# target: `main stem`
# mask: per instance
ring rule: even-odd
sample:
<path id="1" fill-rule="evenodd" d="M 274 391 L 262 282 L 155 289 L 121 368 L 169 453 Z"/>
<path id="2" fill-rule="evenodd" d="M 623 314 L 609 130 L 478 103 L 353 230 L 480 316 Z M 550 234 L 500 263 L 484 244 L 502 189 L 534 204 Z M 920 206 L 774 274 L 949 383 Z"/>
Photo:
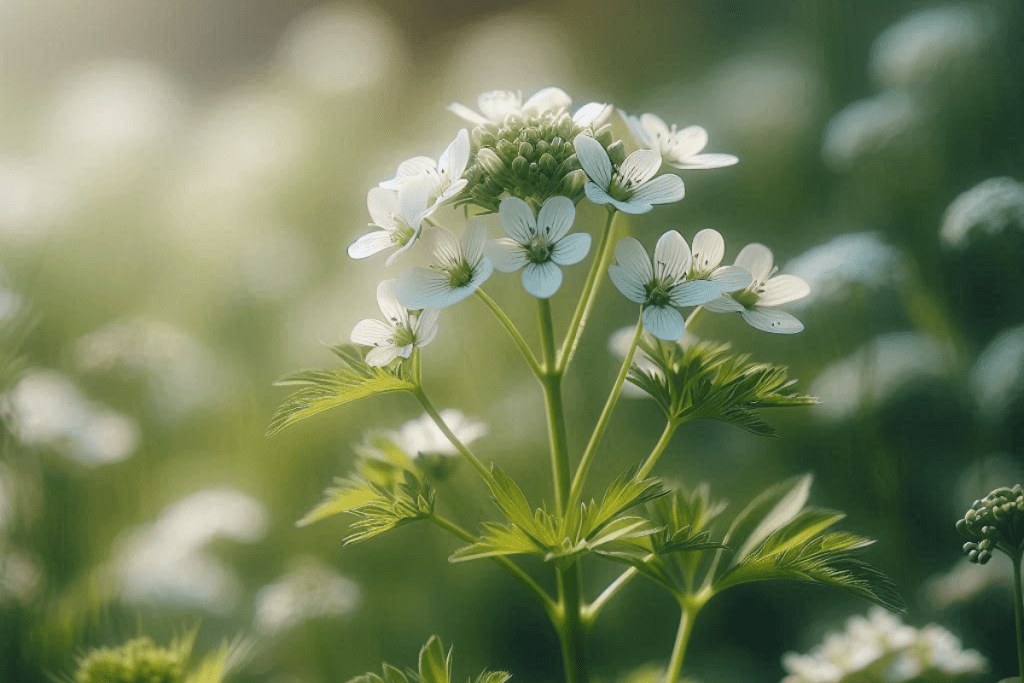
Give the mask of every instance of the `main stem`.
<path id="1" fill-rule="evenodd" d="M 1019 549 L 1013 557 L 1014 583 L 1014 605 L 1016 628 L 1016 635 L 1019 670 L 1019 675 L 1024 681 L 1024 596 L 1022 596 L 1022 575 L 1021 571 L 1022 555 Z"/>
<path id="2" fill-rule="evenodd" d="M 664 683 L 676 683 L 680 674 L 696 614 L 696 610 L 685 601 L 681 601 L 681 613 L 680 622 Z"/>

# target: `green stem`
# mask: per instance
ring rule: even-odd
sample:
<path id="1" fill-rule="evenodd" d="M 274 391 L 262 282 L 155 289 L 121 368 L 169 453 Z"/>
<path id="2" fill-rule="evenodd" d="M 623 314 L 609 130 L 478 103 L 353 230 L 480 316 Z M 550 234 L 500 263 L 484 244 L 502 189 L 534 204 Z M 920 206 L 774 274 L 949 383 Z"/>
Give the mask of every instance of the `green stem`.
<path id="1" fill-rule="evenodd" d="M 541 603 L 546 613 L 553 619 L 557 618 L 557 605 L 544 589 L 539 586 L 524 570 L 508 558 L 501 556 L 495 556 L 490 558 L 531 592 Z M 430 515 L 429 519 L 441 528 L 468 543 L 474 543 L 478 540 L 470 533 L 449 520 L 435 513 Z"/>
<path id="2" fill-rule="evenodd" d="M 531 349 L 514 324 L 495 301 L 481 289 L 477 288 L 476 294 L 481 300 L 492 312 L 505 329 L 516 345 L 523 356 L 534 375 L 541 377 L 542 370 Z"/>
<path id="3" fill-rule="evenodd" d="M 633 357 L 643 331 L 642 316 L 638 322 L 630 345 L 612 389 L 581 459 L 571 486 L 569 498 L 569 506 L 575 505 L 579 501 L 587 474 L 597 449 L 610 420 L 611 415 L 619 397 L 628 372 L 632 364 Z"/>
<path id="4" fill-rule="evenodd" d="M 475 468 L 490 487 L 494 488 L 494 480 L 490 471 L 456 436 L 448 426 L 430 401 L 421 387 L 417 386 L 412 392 L 427 413 L 446 437 L 464 458 Z"/>
<path id="5" fill-rule="evenodd" d="M 1019 549 L 1012 557 L 1014 574 L 1014 605 L 1016 628 L 1016 635 L 1019 670 L 1019 675 L 1024 681 L 1024 596 L 1022 596 L 1022 577 L 1021 570 L 1022 556 Z"/>
<path id="6" fill-rule="evenodd" d="M 670 419 L 666 425 L 658 441 L 650 454 L 635 476 L 635 480 L 641 480 L 647 477 L 665 450 L 679 426 L 676 421 Z"/>
<path id="7" fill-rule="evenodd" d="M 701 306 L 697 306 L 690 314 L 685 321 L 685 329 L 690 330 L 691 326 L 705 309 Z"/>
<path id="8" fill-rule="evenodd" d="M 589 677 L 585 641 L 585 629 L 582 618 L 582 583 L 579 562 L 570 567 L 557 570 L 557 581 L 561 619 L 556 622 L 562 653 L 566 679 L 566 683 L 588 683 Z"/>
<path id="9" fill-rule="evenodd" d="M 696 614 L 696 610 L 685 601 L 681 601 L 681 613 L 680 622 L 664 683 L 676 683 L 680 674 Z"/>
<path id="10" fill-rule="evenodd" d="M 560 373 L 564 373 L 572 359 L 582 334 L 583 329 L 595 302 L 597 293 L 604 276 L 611 251 L 612 224 L 617 212 L 612 209 L 609 213 L 595 256 L 586 280 L 581 297 L 568 328 L 555 368 Z"/>
<path id="11" fill-rule="evenodd" d="M 630 567 L 616 579 L 590 604 L 585 607 L 583 611 L 583 622 L 586 627 L 590 628 L 605 605 L 616 595 L 634 578 L 639 575 L 639 570 L 634 567 Z M 646 562 L 653 558 L 655 555 L 649 555 L 643 560 Z"/>
<path id="12" fill-rule="evenodd" d="M 548 427 L 554 486 L 554 494 L 556 511 L 559 516 L 563 516 L 570 485 L 570 469 L 563 401 L 561 391 L 562 375 L 554 369 L 555 356 L 552 317 L 549 301 L 545 299 L 538 299 L 538 313 L 541 336 L 542 360 L 543 364 L 540 378 L 543 389 Z"/>

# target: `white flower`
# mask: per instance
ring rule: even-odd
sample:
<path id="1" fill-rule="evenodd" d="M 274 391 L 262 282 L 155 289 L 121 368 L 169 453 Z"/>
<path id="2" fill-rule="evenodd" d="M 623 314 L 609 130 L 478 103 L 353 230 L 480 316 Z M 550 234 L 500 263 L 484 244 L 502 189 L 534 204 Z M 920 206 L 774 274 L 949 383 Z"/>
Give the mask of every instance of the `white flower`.
<path id="1" fill-rule="evenodd" d="M 330 567 L 311 557 L 303 557 L 298 560 L 295 568 L 273 583 L 263 586 L 256 595 L 254 622 L 258 632 L 272 634 L 279 634 L 308 620 L 343 616 L 353 611 L 360 601 L 360 589 L 355 583 L 337 573 Z"/>
<path id="2" fill-rule="evenodd" d="M 588 127 L 594 129 L 598 128 L 604 124 L 614 109 L 611 105 L 606 103 L 592 102 L 583 106 L 573 114 L 573 122 L 582 127 Z"/>
<path id="3" fill-rule="evenodd" d="M 545 201 L 537 216 L 525 201 L 514 197 L 505 198 L 498 207 L 503 229 L 509 237 L 491 241 L 487 246 L 487 256 L 497 270 L 504 272 L 513 272 L 522 268 L 523 287 L 536 298 L 549 298 L 560 288 L 563 278 L 560 267 L 579 263 L 587 254 L 591 244 L 591 235 L 584 233 L 567 234 L 575 219 L 575 205 L 567 197 L 555 196 Z"/>
<path id="4" fill-rule="evenodd" d="M 476 125 L 482 125 L 490 123 L 502 123 L 509 114 L 537 115 L 553 110 L 568 108 L 572 100 L 561 88 L 549 87 L 538 91 L 523 103 L 521 91 L 492 91 L 483 93 L 478 97 L 477 104 L 480 114 L 459 103 L 452 103 L 447 108 L 463 119 Z"/>
<path id="5" fill-rule="evenodd" d="M 402 304 L 412 310 L 428 307 L 444 308 L 459 302 L 472 294 L 493 273 L 493 266 L 484 254 L 486 231 L 482 224 L 474 223 L 467 227 L 460 241 L 456 240 L 450 232 L 442 228 L 435 228 L 427 234 L 434 244 L 434 260 L 430 268 L 414 267 L 404 272 L 395 285 L 395 293 Z"/>
<path id="6" fill-rule="evenodd" d="M 399 430 L 388 435 L 393 443 L 406 453 L 413 457 L 419 457 L 425 455 L 438 455 L 455 456 L 459 452 L 427 413 L 418 418 L 407 422 Z M 489 433 L 488 425 L 465 415 L 457 409 L 445 409 L 440 412 L 440 417 L 460 442 L 467 445 Z"/>
<path id="7" fill-rule="evenodd" d="M 590 179 L 585 188 L 586 196 L 595 204 L 611 204 L 618 210 L 632 214 L 640 214 L 650 212 L 655 204 L 672 203 L 684 197 L 684 184 L 678 176 L 668 174 L 653 178 L 663 163 L 660 154 L 652 150 L 639 150 L 629 155 L 618 168 L 614 168 L 606 151 L 598 141 L 585 134 L 580 134 L 573 140 L 579 162 Z"/>
<path id="8" fill-rule="evenodd" d="M 390 265 L 397 256 L 413 245 L 420 233 L 423 219 L 429 214 L 428 196 L 432 189 L 433 182 L 423 176 L 402 184 L 400 190 L 390 190 L 379 187 L 372 188 L 367 194 L 367 206 L 372 219 L 371 227 L 379 228 L 356 239 L 348 248 L 348 255 L 355 259 L 361 259 L 396 246 L 400 248 L 389 256 L 384 265 Z"/>
<path id="9" fill-rule="evenodd" d="M 454 140 L 444 150 L 436 162 L 431 158 L 422 156 L 409 159 L 400 164 L 395 177 L 378 183 L 381 188 L 391 190 L 401 190 L 403 186 L 415 179 L 425 178 L 428 184 L 426 193 L 427 197 L 428 212 L 456 196 L 468 184 L 468 180 L 462 178 L 469 160 L 470 152 L 469 136 L 466 129 L 461 129 Z"/>
<path id="10" fill-rule="evenodd" d="M 732 284 L 708 280 L 688 281 L 686 277 L 691 265 L 691 253 L 685 239 L 675 230 L 664 233 L 656 244 L 653 265 L 647 253 L 637 240 L 627 237 L 617 244 L 615 253 L 617 264 L 609 267 L 609 275 L 617 289 L 629 300 L 643 305 L 642 317 L 644 328 L 656 337 L 666 341 L 674 341 L 682 337 L 685 330 L 685 320 L 676 307 L 701 305 L 727 291 Z"/>
<path id="11" fill-rule="evenodd" d="M 692 247 L 692 255 L 690 269 L 687 275 L 689 281 L 704 280 L 721 286 L 721 292 L 729 292 L 739 290 L 751 284 L 752 278 L 748 271 L 738 266 L 720 266 L 725 250 L 724 238 L 719 232 L 710 228 L 699 231 L 694 237 Z"/>
<path id="12" fill-rule="evenodd" d="M 365 319 L 357 323 L 351 334 L 351 341 L 356 344 L 375 347 L 367 354 L 366 361 L 371 366 L 384 366 L 399 357 L 408 359 L 415 348 L 421 348 L 427 345 L 436 337 L 438 330 L 438 308 L 425 307 L 416 315 L 411 314 L 399 301 L 394 292 L 395 280 L 385 280 L 378 285 L 377 292 L 378 304 L 386 320 Z"/>
<path id="13" fill-rule="evenodd" d="M 678 130 L 674 123 L 670 128 L 658 115 L 647 113 L 637 117 L 620 110 L 620 115 L 626 123 L 638 144 L 643 148 L 660 152 L 665 163 L 679 169 L 706 169 L 724 167 L 738 163 L 739 159 L 735 155 L 716 153 L 700 154 L 708 142 L 709 136 L 704 128 L 694 125 Z"/>
<path id="14" fill-rule="evenodd" d="M 746 245 L 737 257 L 735 265 L 748 271 L 752 277 L 752 282 L 743 290 L 723 295 L 702 305 L 709 311 L 722 312 L 740 312 L 744 320 L 753 327 L 766 332 L 789 334 L 803 331 L 803 324 L 792 315 L 770 308 L 775 306 L 805 297 L 811 292 L 806 282 L 799 278 L 791 275 L 772 276 L 778 269 L 773 267 L 773 254 L 765 245 L 755 244 Z"/>
<path id="15" fill-rule="evenodd" d="M 996 177 L 984 181 L 959 195 L 946 210 L 939 233 L 943 245 L 948 248 L 961 249 L 966 247 L 978 238 L 999 234 L 1011 226 L 1024 224 L 1024 184 L 1010 177 Z"/>

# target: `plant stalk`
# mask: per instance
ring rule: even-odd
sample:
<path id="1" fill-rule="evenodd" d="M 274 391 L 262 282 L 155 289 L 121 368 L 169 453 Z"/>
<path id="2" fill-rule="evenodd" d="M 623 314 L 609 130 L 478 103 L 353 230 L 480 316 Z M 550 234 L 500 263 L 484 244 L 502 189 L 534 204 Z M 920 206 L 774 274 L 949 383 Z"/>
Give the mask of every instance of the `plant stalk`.
<path id="1" fill-rule="evenodd" d="M 589 674 L 585 643 L 585 630 L 582 618 L 582 583 L 579 561 L 569 567 L 557 570 L 557 580 L 561 618 L 557 624 L 565 672 L 566 683 L 589 683 Z"/>
<path id="2" fill-rule="evenodd" d="M 1018 657 L 1019 673 L 1021 680 L 1024 680 L 1024 595 L 1022 595 L 1022 574 L 1021 570 L 1022 558 L 1021 550 L 1017 550 L 1012 558 L 1013 562 L 1014 580 L 1014 607 L 1016 627 L 1016 641 Z"/>
<path id="3" fill-rule="evenodd" d="M 476 295 L 491 311 L 507 332 L 523 356 L 534 375 L 540 377 L 542 373 L 542 369 L 538 363 L 531 349 L 514 324 L 497 303 L 481 289 L 477 288 Z"/>
<path id="4" fill-rule="evenodd" d="M 554 368 L 555 360 L 554 337 L 551 311 L 549 301 L 545 299 L 538 299 L 538 313 L 542 353 L 542 371 L 540 378 L 543 389 L 548 427 L 554 486 L 555 510 L 560 517 L 564 514 L 566 500 L 570 487 L 570 469 L 563 401 L 561 393 L 562 375 Z"/>
<path id="5" fill-rule="evenodd" d="M 412 392 L 425 410 L 446 437 L 464 458 L 474 467 L 489 486 L 494 489 L 494 479 L 490 471 L 456 436 L 444 421 L 421 387 L 417 386 Z"/>
<path id="6" fill-rule="evenodd" d="M 681 616 L 676 638 L 666 674 L 664 683 L 676 683 L 680 674 L 696 614 L 696 610 L 688 604 L 685 600 L 681 600 Z"/>
<path id="7" fill-rule="evenodd" d="M 671 440 L 679 425 L 676 421 L 670 419 L 666 425 L 658 441 L 650 454 L 635 476 L 636 480 L 641 480 L 647 477 L 667 447 Z"/>

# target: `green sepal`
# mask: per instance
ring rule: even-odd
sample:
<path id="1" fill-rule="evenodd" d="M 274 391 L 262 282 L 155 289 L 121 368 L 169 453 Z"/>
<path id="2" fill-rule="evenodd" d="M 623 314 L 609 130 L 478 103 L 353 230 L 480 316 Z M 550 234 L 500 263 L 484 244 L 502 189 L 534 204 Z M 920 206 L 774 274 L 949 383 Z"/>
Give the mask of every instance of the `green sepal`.
<path id="1" fill-rule="evenodd" d="M 420 651 L 419 658 L 419 676 L 422 683 L 450 683 L 451 663 L 451 648 L 446 654 L 440 639 L 434 634 L 427 642 Z"/>

